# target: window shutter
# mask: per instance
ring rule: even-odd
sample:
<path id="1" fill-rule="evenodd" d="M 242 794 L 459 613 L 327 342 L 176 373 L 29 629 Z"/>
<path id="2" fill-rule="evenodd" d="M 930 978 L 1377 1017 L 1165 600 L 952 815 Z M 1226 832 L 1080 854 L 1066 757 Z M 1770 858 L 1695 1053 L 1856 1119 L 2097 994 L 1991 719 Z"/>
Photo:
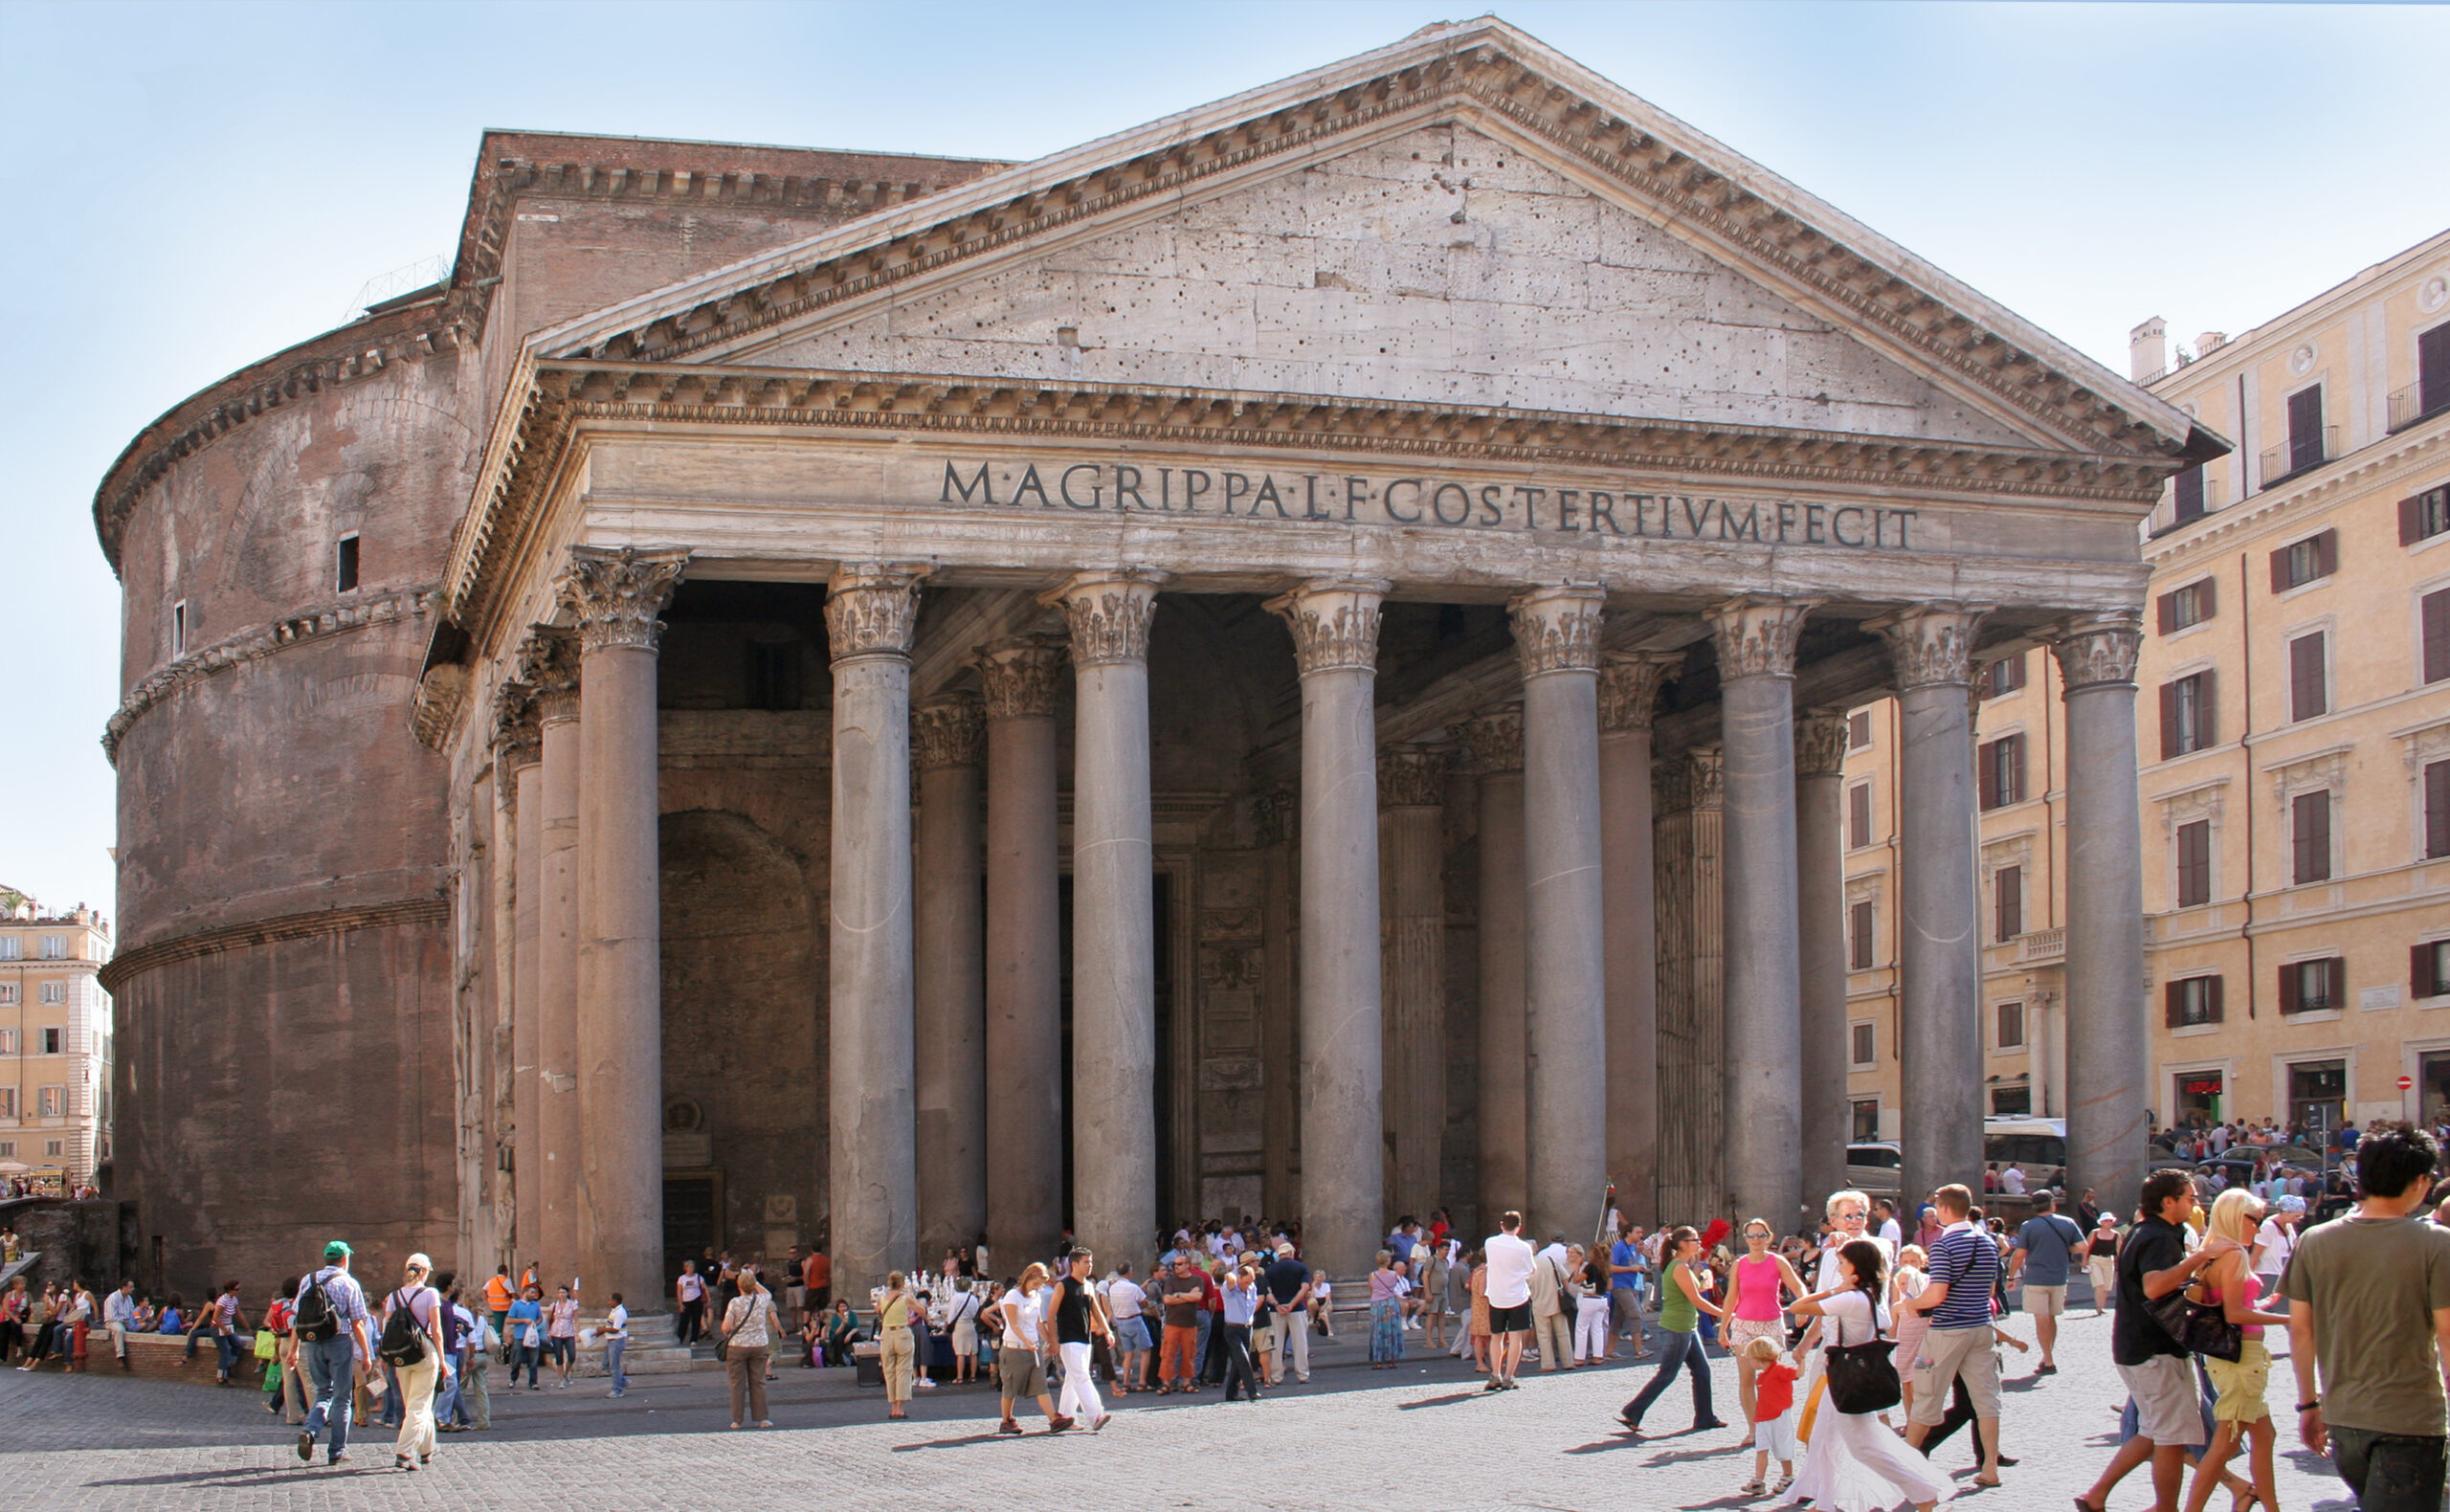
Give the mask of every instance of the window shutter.
<path id="1" fill-rule="evenodd" d="M 2336 572 L 2338 564 L 2337 548 L 2338 535 L 2336 529 L 2327 529 L 2314 538 L 2317 560 L 2317 576 L 2330 576 Z"/>
<path id="2" fill-rule="evenodd" d="M 2399 544 L 2403 545 L 2411 545 L 2422 538 L 2421 496 L 2411 496 L 2398 502 Z"/>
<path id="3" fill-rule="evenodd" d="M 2207 1012 L 2209 1021 L 2216 1023 L 2224 1021 L 2224 978 L 2216 975 L 2207 979 Z"/>
<path id="4" fill-rule="evenodd" d="M 2422 680 L 2427 683 L 2450 679 L 2450 588 L 2430 593 L 2420 601 L 2420 620 L 2422 657 Z"/>
<path id="5" fill-rule="evenodd" d="M 2280 1011 L 2283 1015 L 2295 1013 L 2301 1007 L 2299 967 L 2293 964 L 2283 964 L 2278 967 Z"/>
<path id="6" fill-rule="evenodd" d="M 2195 676 L 2198 686 L 2197 742 L 2199 749 L 2207 749 L 2218 744 L 2216 707 L 2216 669 L 2208 668 Z"/>
<path id="7" fill-rule="evenodd" d="M 2286 591 L 2290 585 L 2287 574 L 2287 552 L 2285 547 L 2270 552 L 2270 580 L 2271 591 L 2276 594 Z"/>
<path id="8" fill-rule="evenodd" d="M 2164 682 L 2159 689 L 2160 720 L 2160 755 L 2162 760 L 2169 760 L 2179 754 L 2177 708 L 2178 691 L 2176 682 Z"/>

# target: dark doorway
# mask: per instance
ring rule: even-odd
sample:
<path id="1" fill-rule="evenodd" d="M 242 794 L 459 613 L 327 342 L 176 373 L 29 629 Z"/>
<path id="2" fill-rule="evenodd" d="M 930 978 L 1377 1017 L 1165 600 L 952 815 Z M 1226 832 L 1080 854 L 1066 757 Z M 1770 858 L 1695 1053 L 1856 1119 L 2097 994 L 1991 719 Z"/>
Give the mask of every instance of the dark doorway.
<path id="1" fill-rule="evenodd" d="M 666 1174 L 663 1180 L 664 1231 L 664 1274 L 667 1280 L 679 1276 L 681 1260 L 702 1258 L 708 1250 L 721 1251 L 725 1241 L 722 1221 L 722 1175 L 717 1171 Z"/>

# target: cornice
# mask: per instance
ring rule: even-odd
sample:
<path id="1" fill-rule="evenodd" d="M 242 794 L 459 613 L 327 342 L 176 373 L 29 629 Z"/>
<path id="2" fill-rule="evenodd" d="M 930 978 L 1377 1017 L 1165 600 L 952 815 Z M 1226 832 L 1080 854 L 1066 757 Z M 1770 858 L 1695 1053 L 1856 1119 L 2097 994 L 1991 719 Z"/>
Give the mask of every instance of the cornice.
<path id="1" fill-rule="evenodd" d="M 1192 197 L 1209 180 L 1239 176 L 1262 159 L 1319 155 L 1340 137 L 1458 110 L 1507 125 L 1654 208 L 1660 222 L 1754 266 L 1927 368 L 1949 372 L 1997 410 L 2074 448 L 2174 461 L 2194 441 L 2174 408 L 2163 407 L 2156 424 L 2098 390 L 2107 381 L 2152 408 L 2160 403 L 2071 352 L 2050 352 L 2047 337 L 2014 342 L 1976 320 L 1952 305 L 1987 303 L 1883 244 L 1876 256 L 1846 243 L 1877 241 L 1868 232 L 1501 23 L 1470 22 L 1418 46 L 1402 45 L 1131 134 L 982 179 L 943 195 L 924 212 L 880 217 L 620 305 L 538 337 L 537 350 L 560 356 L 674 359 L 741 343 L 858 298 L 1148 201 L 1166 205 Z"/>
<path id="2" fill-rule="evenodd" d="M 97 972 L 101 987 L 115 995 L 133 977 L 182 961 L 231 950 L 366 929 L 447 923 L 450 905 L 444 897 L 436 895 L 354 907 L 313 911 L 222 926 L 159 941 L 118 954 Z"/>
<path id="3" fill-rule="evenodd" d="M 115 766 L 117 749 L 134 722 L 175 692 L 236 666 L 263 658 L 275 653 L 372 626 L 426 616 L 434 589 L 429 586 L 370 594 L 359 592 L 349 599 L 313 607 L 181 656 L 137 682 L 106 723 L 101 742 L 107 759 Z"/>
<path id="4" fill-rule="evenodd" d="M 497 611 L 504 587 L 493 577 L 539 523 L 543 500 L 589 425 L 740 425 L 834 434 L 893 432 L 1423 457 L 1456 462 L 1648 469 L 1663 476 L 1722 478 L 1768 485 L 1868 487 L 1914 497 L 1981 495 L 2148 508 L 2158 499 L 2167 465 L 2091 458 L 2069 453 L 1937 443 L 1758 426 L 1718 426 L 1498 407 L 1360 401 L 1327 395 L 941 375 L 558 360 L 530 369 L 506 396 L 471 507 L 456 533 L 444 590 L 449 617 L 473 633 Z"/>

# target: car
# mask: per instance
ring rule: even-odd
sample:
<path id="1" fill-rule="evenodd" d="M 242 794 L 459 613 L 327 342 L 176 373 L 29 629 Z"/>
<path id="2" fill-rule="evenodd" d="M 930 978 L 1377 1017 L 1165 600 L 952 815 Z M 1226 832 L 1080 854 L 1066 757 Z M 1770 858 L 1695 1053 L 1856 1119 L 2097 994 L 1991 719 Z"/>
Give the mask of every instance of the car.
<path id="1" fill-rule="evenodd" d="M 1848 1145 L 1846 1176 L 1850 1185 L 1871 1196 L 1897 1199 L 1901 1194 L 1902 1167 L 1902 1148 L 1893 1142 L 1860 1142 Z"/>

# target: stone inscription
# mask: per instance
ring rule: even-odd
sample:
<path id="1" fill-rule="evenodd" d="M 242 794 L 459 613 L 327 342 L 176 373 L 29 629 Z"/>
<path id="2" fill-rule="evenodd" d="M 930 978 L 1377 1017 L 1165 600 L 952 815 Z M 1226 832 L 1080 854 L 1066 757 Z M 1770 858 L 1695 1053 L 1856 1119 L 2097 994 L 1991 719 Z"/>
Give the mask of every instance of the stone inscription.
<path id="1" fill-rule="evenodd" d="M 1613 537 L 1913 551 L 1916 509 L 1773 500 L 1736 500 L 1640 490 L 1637 484 L 1611 486 L 1467 482 L 1454 477 L 1262 471 L 1089 462 L 1051 463 L 946 460 L 935 503 L 1003 509 L 1039 509 L 1213 516 L 1297 525 L 1310 522 L 1583 533 Z"/>

